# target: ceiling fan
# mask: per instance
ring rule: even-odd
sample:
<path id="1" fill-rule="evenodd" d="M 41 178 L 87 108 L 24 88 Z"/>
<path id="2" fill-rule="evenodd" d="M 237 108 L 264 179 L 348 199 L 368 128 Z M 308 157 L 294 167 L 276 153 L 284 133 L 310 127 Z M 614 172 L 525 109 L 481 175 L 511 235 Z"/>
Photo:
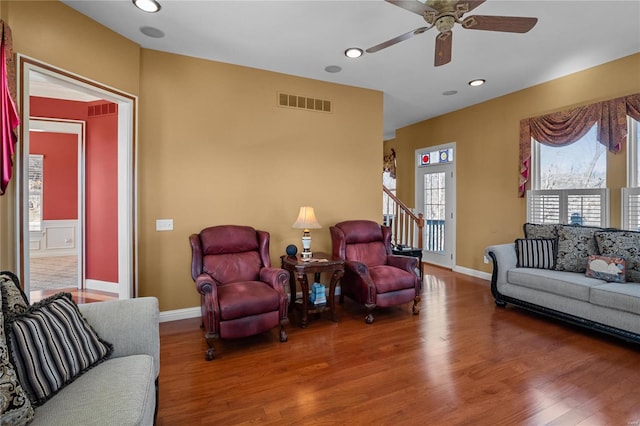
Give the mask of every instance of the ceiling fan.
<path id="1" fill-rule="evenodd" d="M 411 31 L 374 46 L 366 50 L 367 53 L 374 53 L 425 32 L 435 27 L 439 33 L 436 37 L 434 66 L 440 66 L 451 62 L 452 40 L 452 30 L 456 22 L 466 29 L 521 33 L 525 33 L 532 29 L 537 22 L 538 18 L 476 15 L 467 17 L 463 19 L 463 15 L 483 4 L 487 0 L 427 0 L 423 2 L 419 0 L 384 0 L 390 3 L 409 11 L 422 16 L 428 25 Z"/>

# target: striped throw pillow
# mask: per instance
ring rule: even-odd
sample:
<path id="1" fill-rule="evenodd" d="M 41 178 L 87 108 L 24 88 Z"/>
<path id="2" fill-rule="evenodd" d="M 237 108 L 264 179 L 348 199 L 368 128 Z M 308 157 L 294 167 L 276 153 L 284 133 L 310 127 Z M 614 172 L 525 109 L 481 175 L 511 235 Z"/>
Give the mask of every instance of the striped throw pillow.
<path id="1" fill-rule="evenodd" d="M 517 258 L 517 267 L 548 269 L 555 269 L 555 251 L 556 239 L 515 239 L 515 246 Z"/>
<path id="2" fill-rule="evenodd" d="M 86 371 L 107 358 L 113 352 L 113 345 L 101 339 L 82 316 L 69 293 L 60 293 L 33 305 L 24 314 L 18 314 L 9 321 L 7 339 L 12 361 L 17 371 L 20 382 L 30 397 L 32 403 L 36 406 L 41 405 Z"/>

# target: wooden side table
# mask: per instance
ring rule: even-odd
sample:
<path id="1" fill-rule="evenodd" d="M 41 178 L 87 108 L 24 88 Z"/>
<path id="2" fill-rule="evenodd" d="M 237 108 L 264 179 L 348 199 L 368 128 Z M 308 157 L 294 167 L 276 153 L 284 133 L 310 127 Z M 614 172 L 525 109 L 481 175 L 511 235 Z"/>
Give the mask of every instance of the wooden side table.
<path id="1" fill-rule="evenodd" d="M 312 260 L 304 261 L 298 256 L 281 256 L 282 268 L 290 272 L 290 290 L 291 296 L 290 305 L 290 309 L 295 308 L 301 309 L 301 327 L 306 328 L 309 314 L 320 313 L 330 310 L 332 321 L 337 322 L 335 306 L 335 289 L 338 282 L 344 273 L 344 264 L 343 260 L 336 258 L 329 254 L 314 251 Z M 328 304 L 322 307 L 312 307 L 309 298 L 309 283 L 306 275 L 313 272 L 315 281 L 318 281 L 321 273 L 331 273 L 331 278 L 329 287 Z M 300 284 L 302 295 L 302 300 L 296 301 L 296 278 Z"/>

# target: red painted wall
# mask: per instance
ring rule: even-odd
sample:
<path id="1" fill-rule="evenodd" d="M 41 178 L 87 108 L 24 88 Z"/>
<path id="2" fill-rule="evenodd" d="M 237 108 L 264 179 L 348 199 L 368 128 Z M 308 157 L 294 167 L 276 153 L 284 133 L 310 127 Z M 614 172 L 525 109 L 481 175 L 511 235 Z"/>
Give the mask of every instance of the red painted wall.
<path id="1" fill-rule="evenodd" d="M 78 166 L 78 144 L 76 135 L 60 133 L 36 132 L 30 132 L 30 154 L 43 154 L 43 186 L 42 191 L 43 203 L 42 210 L 43 220 L 77 220 L 78 196 Z"/>
<path id="2" fill-rule="evenodd" d="M 118 249 L 117 245 L 118 225 L 117 211 L 118 207 L 117 176 L 117 113 L 87 118 L 86 168 L 85 172 L 86 186 L 86 211 L 92 213 L 86 215 L 86 234 L 87 278 L 91 272 L 91 278 L 109 282 L 118 282 Z"/>
<path id="3" fill-rule="evenodd" d="M 30 117 L 42 117 L 81 120 L 86 122 L 85 158 L 85 200 L 86 278 L 109 282 L 118 282 L 117 184 L 117 109 L 115 104 L 111 104 L 106 108 L 95 109 L 95 105 L 108 103 L 106 101 L 84 102 L 36 97 L 30 97 Z"/>

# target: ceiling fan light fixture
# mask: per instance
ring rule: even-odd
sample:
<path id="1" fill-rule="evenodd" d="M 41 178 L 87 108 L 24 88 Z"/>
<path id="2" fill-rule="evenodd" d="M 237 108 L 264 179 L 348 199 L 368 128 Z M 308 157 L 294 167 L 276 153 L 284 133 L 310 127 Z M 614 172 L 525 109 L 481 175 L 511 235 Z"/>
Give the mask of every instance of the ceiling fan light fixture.
<path id="1" fill-rule="evenodd" d="M 151 13 L 155 13 L 159 11 L 161 9 L 161 5 L 155 0 L 132 0 L 133 3 L 136 7 L 145 12 Z"/>
<path id="2" fill-rule="evenodd" d="M 484 79 L 476 79 L 469 81 L 469 83 L 468 84 L 473 87 L 477 87 L 482 85 L 485 84 L 486 80 Z"/>
<path id="3" fill-rule="evenodd" d="M 352 47 L 345 50 L 344 54 L 349 58 L 355 59 L 363 55 L 363 50 L 359 48 Z"/>

